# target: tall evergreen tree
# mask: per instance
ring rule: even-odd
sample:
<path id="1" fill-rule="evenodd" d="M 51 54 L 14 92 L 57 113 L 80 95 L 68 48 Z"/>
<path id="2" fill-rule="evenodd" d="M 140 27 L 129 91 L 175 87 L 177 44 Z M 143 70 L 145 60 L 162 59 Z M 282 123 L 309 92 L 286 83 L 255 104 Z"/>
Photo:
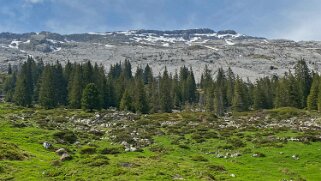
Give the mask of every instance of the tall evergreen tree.
<path id="1" fill-rule="evenodd" d="M 4 88 L 5 97 L 5 101 L 9 102 L 13 102 L 13 98 L 16 86 L 16 82 L 17 76 L 15 70 L 13 73 L 9 75 L 7 79 L 6 79 L 4 83 L 4 87 L 3 90 Z"/>
<path id="2" fill-rule="evenodd" d="M 71 81 L 70 82 L 68 89 L 69 89 L 68 95 L 68 99 L 69 105 L 71 108 L 81 108 L 81 99 L 83 90 L 82 81 L 82 73 L 81 66 L 76 64 L 72 74 L 73 77 Z"/>
<path id="3" fill-rule="evenodd" d="M 164 112 L 168 112 L 168 113 L 172 112 L 172 99 L 170 91 L 171 89 L 171 81 L 168 74 L 166 66 L 165 69 L 163 73 L 163 75 L 160 81 L 160 102 L 161 110 Z"/>
<path id="4" fill-rule="evenodd" d="M 135 111 L 141 113 L 145 114 L 149 113 L 149 106 L 147 101 L 146 94 L 144 88 L 144 84 L 143 79 L 137 79 L 136 82 L 135 100 Z"/>
<path id="5" fill-rule="evenodd" d="M 49 65 L 46 65 L 43 72 L 41 79 L 42 79 L 40 87 L 39 96 L 39 101 L 41 106 L 47 109 L 51 109 L 56 107 L 57 103 L 56 92 L 55 85 L 53 68 Z"/>
<path id="6" fill-rule="evenodd" d="M 310 110 L 318 110 L 318 102 L 319 86 L 320 78 L 318 74 L 314 74 L 312 84 L 310 91 L 310 93 L 307 99 L 307 108 Z"/>
<path id="7" fill-rule="evenodd" d="M 133 101 L 132 97 L 127 89 L 124 92 L 124 93 L 120 102 L 120 110 L 131 111 L 135 110 L 133 108 Z"/>
<path id="8" fill-rule="evenodd" d="M 32 86 L 31 88 L 32 82 L 30 81 L 32 81 L 30 69 L 28 63 L 25 62 L 22 66 L 21 70 L 17 78 L 17 81 L 14 96 L 14 101 L 17 105 L 21 106 L 30 107 L 32 106 Z"/>
<path id="9" fill-rule="evenodd" d="M 233 99 L 232 104 L 232 109 L 235 111 L 239 112 L 248 110 L 248 107 L 244 89 L 243 81 L 238 77 L 237 77 L 235 82 L 234 91 Z"/>
<path id="10" fill-rule="evenodd" d="M 81 105 L 82 109 L 87 110 L 88 110 L 91 112 L 95 109 L 100 110 L 101 108 L 101 104 L 100 99 L 99 92 L 95 84 L 93 83 L 88 83 L 83 91 L 81 102 Z"/>
<path id="11" fill-rule="evenodd" d="M 298 93 L 299 99 L 299 103 L 298 107 L 301 108 L 302 108 L 306 107 L 307 95 L 308 97 L 311 85 L 311 83 L 312 81 L 310 72 L 306 63 L 305 60 L 302 59 L 298 61 L 295 67 L 295 76 Z"/>

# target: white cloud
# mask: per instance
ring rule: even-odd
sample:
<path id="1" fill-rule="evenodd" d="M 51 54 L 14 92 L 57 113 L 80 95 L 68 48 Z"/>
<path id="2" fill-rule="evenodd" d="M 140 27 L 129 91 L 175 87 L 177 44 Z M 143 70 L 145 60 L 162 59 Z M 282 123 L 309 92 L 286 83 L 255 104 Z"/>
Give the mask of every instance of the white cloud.
<path id="1" fill-rule="evenodd" d="M 25 2 L 35 4 L 41 3 L 45 0 L 25 0 Z"/>

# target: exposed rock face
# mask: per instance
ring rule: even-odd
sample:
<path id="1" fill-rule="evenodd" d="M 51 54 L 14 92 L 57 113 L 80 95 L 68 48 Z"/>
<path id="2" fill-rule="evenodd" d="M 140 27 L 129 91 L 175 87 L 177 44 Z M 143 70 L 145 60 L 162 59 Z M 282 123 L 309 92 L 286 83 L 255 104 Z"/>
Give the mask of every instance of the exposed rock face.
<path id="1" fill-rule="evenodd" d="M 319 71 L 321 64 L 321 42 L 312 41 L 306 42 L 296 42 L 288 40 L 271 40 L 243 35 L 231 30 L 225 30 L 216 32 L 209 29 L 193 29 L 189 30 L 160 31 L 156 30 L 136 30 L 121 32 L 92 33 L 63 35 L 47 32 L 18 34 L 8 33 L 0 33 L 0 70 L 5 71 L 9 63 L 16 65 L 20 62 L 26 60 L 27 55 L 31 55 L 38 59 L 42 59 L 47 62 L 54 62 L 57 60 L 64 62 L 68 60 L 73 61 L 82 62 L 88 60 L 104 64 L 107 69 L 112 64 L 129 59 L 134 70 L 139 66 L 144 66 L 150 64 L 155 75 L 164 70 L 165 65 L 170 72 L 172 72 L 184 65 L 193 67 L 196 79 L 199 80 L 201 73 L 206 65 L 213 70 L 214 75 L 219 67 L 226 68 L 231 67 L 234 72 L 245 78 L 249 78 L 253 80 L 259 77 L 276 74 L 281 75 L 286 71 L 293 68 L 296 61 L 302 58 L 306 59 L 310 68 L 315 71 Z"/>

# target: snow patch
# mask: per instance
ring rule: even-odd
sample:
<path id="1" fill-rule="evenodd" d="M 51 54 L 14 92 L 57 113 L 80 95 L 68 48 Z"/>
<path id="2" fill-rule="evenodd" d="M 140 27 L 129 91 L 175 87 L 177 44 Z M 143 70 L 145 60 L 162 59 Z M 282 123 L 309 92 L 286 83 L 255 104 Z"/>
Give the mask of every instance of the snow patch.
<path id="1" fill-rule="evenodd" d="M 19 47 L 19 45 L 22 41 L 13 40 L 10 44 L 9 47 L 11 48 L 18 49 Z"/>
<path id="2" fill-rule="evenodd" d="M 205 45 L 203 46 L 205 47 L 216 51 L 220 50 L 218 49 L 217 48 Z"/>
<path id="3" fill-rule="evenodd" d="M 54 44 L 59 43 L 63 44 L 64 42 L 63 41 L 59 41 L 51 39 L 45 39 L 48 41 Z"/>
<path id="4" fill-rule="evenodd" d="M 22 43 L 26 44 L 29 44 L 30 42 L 30 40 L 28 40 Z"/>
<path id="5" fill-rule="evenodd" d="M 225 39 L 226 44 L 229 45 L 235 45 L 235 43 L 233 43 L 231 39 Z"/>
<path id="6" fill-rule="evenodd" d="M 114 48 L 115 46 L 114 45 L 106 44 L 105 47 L 108 48 Z"/>
<path id="7" fill-rule="evenodd" d="M 88 34 L 93 35 L 100 35 L 104 36 L 108 35 L 108 33 L 98 32 L 88 32 Z"/>
<path id="8" fill-rule="evenodd" d="M 169 43 L 164 43 L 163 46 L 165 47 L 169 47 Z"/>

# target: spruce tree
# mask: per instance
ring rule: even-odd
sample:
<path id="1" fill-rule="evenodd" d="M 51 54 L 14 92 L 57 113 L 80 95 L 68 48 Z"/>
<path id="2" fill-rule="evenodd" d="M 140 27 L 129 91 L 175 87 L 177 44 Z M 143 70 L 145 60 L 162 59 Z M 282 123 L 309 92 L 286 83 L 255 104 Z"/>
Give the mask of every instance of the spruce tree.
<path id="1" fill-rule="evenodd" d="M 160 81 L 160 105 L 162 112 L 166 112 L 168 113 L 172 112 L 172 99 L 170 89 L 171 91 L 171 81 L 168 74 L 166 66 L 165 69 L 163 73 L 163 75 Z"/>
<path id="2" fill-rule="evenodd" d="M 133 101 L 132 97 L 127 89 L 126 89 L 121 99 L 120 104 L 120 110 L 131 111 L 133 111 Z"/>
<path id="3" fill-rule="evenodd" d="M 81 105 L 82 109 L 87 110 L 89 110 L 91 112 L 95 109 L 100 110 L 101 108 L 101 104 L 99 94 L 99 92 L 95 84 L 93 83 L 88 83 L 83 91 L 81 102 Z"/>
<path id="4" fill-rule="evenodd" d="M 307 99 L 307 108 L 310 110 L 318 110 L 318 100 L 319 88 L 319 84 L 320 78 L 318 74 L 315 74 L 313 78 L 312 84 L 311 86 L 310 93 Z"/>
<path id="5" fill-rule="evenodd" d="M 146 94 L 144 88 L 144 84 L 143 79 L 140 79 L 140 78 L 136 80 L 136 84 L 135 99 L 135 111 L 141 113 L 145 114 L 149 113 L 149 106 L 147 101 Z"/>
<path id="6" fill-rule="evenodd" d="M 46 65 L 42 74 L 40 88 L 39 95 L 39 99 L 40 105 L 46 109 L 51 109 L 56 107 L 57 103 L 56 92 L 53 69 L 50 65 Z"/>
<path id="7" fill-rule="evenodd" d="M 311 85 L 311 83 L 312 81 L 310 72 L 306 63 L 305 60 L 302 59 L 298 61 L 295 67 L 295 76 L 298 94 L 299 99 L 299 103 L 298 108 L 302 108 L 306 107 L 307 95 L 308 97 Z"/>
<path id="8" fill-rule="evenodd" d="M 233 103 L 232 106 L 233 111 L 235 111 L 239 112 L 248 110 L 248 107 L 246 97 L 245 95 L 243 81 L 238 77 L 237 76 L 234 88 L 233 100 L 232 103 Z"/>
<path id="9" fill-rule="evenodd" d="M 222 116 L 224 113 L 224 103 L 225 105 L 224 100 L 222 90 L 221 88 L 217 87 L 214 92 L 214 106 L 215 114 L 219 116 Z"/>
<path id="10" fill-rule="evenodd" d="M 5 101 L 9 102 L 13 102 L 13 98 L 16 86 L 16 81 L 17 77 L 16 72 L 13 72 L 12 74 L 8 76 L 9 77 L 5 80 L 4 85 L 4 86 L 3 90 L 4 88 L 5 97 Z"/>
<path id="11" fill-rule="evenodd" d="M 69 91 L 68 94 L 68 98 L 69 106 L 72 108 L 77 108 L 75 109 L 81 108 L 81 99 L 83 90 L 82 81 L 82 73 L 81 66 L 76 64 L 72 74 L 72 78 L 68 87 Z"/>
<path id="12" fill-rule="evenodd" d="M 27 107 L 31 107 L 32 105 L 32 89 L 31 85 L 32 85 L 31 79 L 31 75 L 29 67 L 27 63 L 25 62 L 22 66 L 21 70 L 17 78 L 17 81 L 14 94 L 14 101 L 17 105 Z"/>

